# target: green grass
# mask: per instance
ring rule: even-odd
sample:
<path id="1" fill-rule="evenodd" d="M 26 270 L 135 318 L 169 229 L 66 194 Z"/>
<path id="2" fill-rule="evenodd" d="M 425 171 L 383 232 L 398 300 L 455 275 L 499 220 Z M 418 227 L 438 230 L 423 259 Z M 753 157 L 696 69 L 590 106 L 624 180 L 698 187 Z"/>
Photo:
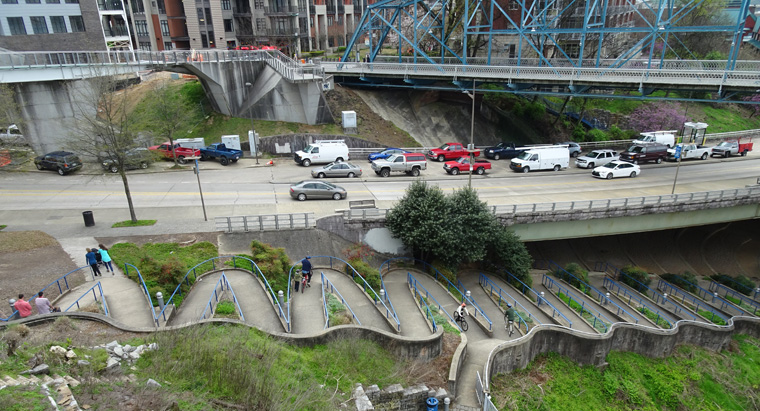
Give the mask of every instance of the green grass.
<path id="1" fill-rule="evenodd" d="M 583 308 L 579 303 L 572 299 L 568 296 L 561 292 L 557 292 L 556 296 L 566 303 L 570 308 L 574 310 L 582 317 L 588 321 L 590 325 L 599 331 L 603 333 L 607 331 L 609 325 L 598 319 L 592 314 Z"/>
<path id="2" fill-rule="evenodd" d="M 660 316 L 645 307 L 639 307 L 638 311 L 654 322 L 658 326 L 665 328 L 671 328 L 666 320 L 665 320 Z"/>
<path id="3" fill-rule="evenodd" d="M 711 312 L 704 310 L 697 310 L 697 313 L 709 321 L 710 321 L 717 325 L 726 325 L 726 323 L 722 318 L 717 315 L 715 315 Z"/>
<path id="4" fill-rule="evenodd" d="M 742 300 L 738 298 L 732 297 L 734 296 L 724 295 L 723 298 L 731 302 L 736 305 L 741 307 L 744 304 Z"/>
<path id="5" fill-rule="evenodd" d="M 237 311 L 235 303 L 232 301 L 221 301 L 217 306 L 215 312 L 215 317 L 219 316 L 227 318 L 231 318 L 230 316 L 237 317 Z"/>
<path id="6" fill-rule="evenodd" d="M 111 228 L 124 227 L 131 227 L 146 226 L 150 226 L 155 224 L 157 220 L 138 220 L 134 222 L 130 220 L 126 220 L 124 221 L 118 222 L 113 224 Z"/>
<path id="7" fill-rule="evenodd" d="M 6 387 L 0 391 L 0 401 L 3 405 L 2 408 L 6 411 L 44 411 L 50 409 L 50 404 L 46 396 L 40 392 L 40 388 L 35 384 L 30 386 L 22 386 Z"/>
<path id="8" fill-rule="evenodd" d="M 632 410 L 755 410 L 760 398 L 760 341 L 745 335 L 734 336 L 731 350 L 717 353 L 693 346 L 680 346 L 670 358 L 652 359 L 634 353 L 612 352 L 605 359 L 610 365 L 603 371 L 593 366 L 580 366 L 569 359 L 554 353 L 538 357 L 525 368 L 508 375 L 500 374 L 492 378 L 491 393 L 498 409 L 523 410 Z"/>
<path id="9" fill-rule="evenodd" d="M 2 230 L 8 226 L 6 225 L 0 225 L 0 230 Z"/>

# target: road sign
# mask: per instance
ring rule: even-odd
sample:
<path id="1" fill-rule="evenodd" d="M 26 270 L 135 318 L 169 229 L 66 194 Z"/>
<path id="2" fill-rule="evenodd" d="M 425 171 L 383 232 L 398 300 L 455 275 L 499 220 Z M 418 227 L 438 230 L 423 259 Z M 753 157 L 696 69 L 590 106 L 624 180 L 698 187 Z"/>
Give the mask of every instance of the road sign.
<path id="1" fill-rule="evenodd" d="M 679 159 L 681 155 L 682 146 L 676 146 L 675 149 L 675 159 Z"/>

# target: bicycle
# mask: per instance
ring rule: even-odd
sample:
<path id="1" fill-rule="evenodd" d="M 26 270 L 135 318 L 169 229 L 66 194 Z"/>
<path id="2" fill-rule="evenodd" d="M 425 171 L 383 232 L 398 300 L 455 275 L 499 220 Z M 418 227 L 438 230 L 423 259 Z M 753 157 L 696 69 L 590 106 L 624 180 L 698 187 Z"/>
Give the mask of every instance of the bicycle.
<path id="1" fill-rule="evenodd" d="M 513 321 L 509 321 L 505 315 L 505 323 L 506 323 L 505 327 L 508 332 L 509 337 L 511 337 L 514 331 L 514 323 Z"/>
<path id="2" fill-rule="evenodd" d="M 460 329 L 465 332 L 468 330 L 468 324 L 464 316 L 460 315 L 459 313 L 455 311 L 454 314 L 454 318 L 455 322 L 459 325 Z"/>

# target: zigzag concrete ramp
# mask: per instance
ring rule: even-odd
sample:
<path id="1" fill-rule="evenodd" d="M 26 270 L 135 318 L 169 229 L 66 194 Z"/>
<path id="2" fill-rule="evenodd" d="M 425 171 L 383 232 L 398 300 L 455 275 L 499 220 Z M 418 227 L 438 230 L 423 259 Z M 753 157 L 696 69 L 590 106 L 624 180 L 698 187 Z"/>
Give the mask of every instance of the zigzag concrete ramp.
<path id="1" fill-rule="evenodd" d="M 185 294 L 180 306 L 169 321 L 167 325 L 179 325 L 198 322 L 203 313 L 207 303 L 222 273 L 223 272 L 219 271 L 200 276 L 194 283 L 191 290 Z"/>
<path id="2" fill-rule="evenodd" d="M 362 289 L 359 288 L 352 278 L 345 274 L 335 270 L 321 268 L 314 271 L 323 275 L 336 287 L 340 294 L 344 297 L 355 314 L 363 326 L 373 327 L 380 330 L 393 332 L 389 324 Z"/>
<path id="3" fill-rule="evenodd" d="M 401 335 L 409 337 L 424 337 L 431 334 L 429 327 L 418 307 L 409 289 L 407 281 L 407 270 L 397 269 L 389 272 L 384 275 L 383 280 L 387 293 L 390 298 L 399 318 L 401 325 Z"/>
<path id="4" fill-rule="evenodd" d="M 292 284 L 290 285 L 291 323 L 292 334 L 312 334 L 324 330 L 325 322 L 324 311 L 320 289 L 322 285 L 321 277 L 318 273 L 323 269 L 313 268 L 314 275 L 311 280 L 311 286 L 304 290 L 299 288 L 299 293 L 295 292 Z"/>
<path id="5" fill-rule="evenodd" d="M 542 324 L 557 324 L 545 312 L 538 308 L 536 306 L 533 302 L 520 292 L 506 282 L 496 274 L 492 273 L 484 273 L 488 278 L 491 281 L 496 285 L 502 288 L 512 298 L 524 307 L 536 320 Z M 531 327 L 539 325 L 536 321 Z M 522 310 L 518 306 L 518 311 Z"/>
<path id="6" fill-rule="evenodd" d="M 239 303 L 244 316 L 245 322 L 253 325 L 260 329 L 272 332 L 284 332 L 283 326 L 268 294 L 265 290 L 261 283 L 252 273 L 242 270 L 225 270 L 225 273 Z"/>

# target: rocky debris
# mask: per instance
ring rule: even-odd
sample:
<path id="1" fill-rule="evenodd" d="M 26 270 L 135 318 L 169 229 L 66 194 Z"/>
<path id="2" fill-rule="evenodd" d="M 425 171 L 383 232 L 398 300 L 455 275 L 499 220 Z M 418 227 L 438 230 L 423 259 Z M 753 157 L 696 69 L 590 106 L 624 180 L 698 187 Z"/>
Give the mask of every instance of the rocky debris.
<path id="1" fill-rule="evenodd" d="M 21 372 L 22 375 L 28 374 L 32 375 L 49 374 L 50 370 L 48 365 L 46 364 L 41 364 L 31 369 Z"/>
<path id="2" fill-rule="evenodd" d="M 146 383 L 146 386 L 151 387 L 161 387 L 162 385 L 156 381 L 152 379 L 148 379 Z"/>
<path id="3" fill-rule="evenodd" d="M 67 350 L 64 348 L 60 346 L 54 345 L 56 346 L 51 346 L 49 351 L 54 354 L 61 357 L 65 357 Z"/>
<path id="4" fill-rule="evenodd" d="M 53 401 L 65 411 L 81 411 L 81 410 L 68 385 L 64 378 L 57 378 L 45 385 L 50 393 L 49 397 Z M 49 390 L 52 386 L 53 390 Z"/>
<path id="5" fill-rule="evenodd" d="M 78 366 L 83 366 L 81 367 L 89 366 L 91 363 L 89 361 L 85 360 L 78 360 L 77 363 Z"/>

